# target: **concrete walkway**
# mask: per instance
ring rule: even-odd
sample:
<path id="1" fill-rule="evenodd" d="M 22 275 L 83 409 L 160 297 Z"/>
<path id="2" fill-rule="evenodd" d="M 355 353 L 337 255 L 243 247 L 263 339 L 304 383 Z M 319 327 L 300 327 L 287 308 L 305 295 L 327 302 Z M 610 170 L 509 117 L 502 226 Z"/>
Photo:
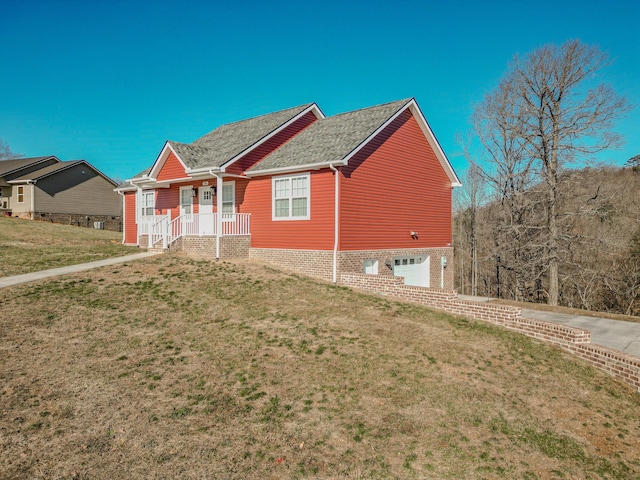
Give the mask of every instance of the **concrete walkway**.
<path id="1" fill-rule="evenodd" d="M 47 270 L 28 273 L 14 276 L 4 277 L 0 277 L 0 288 L 21 284 L 61 275 L 89 270 L 100 267 L 123 263 L 144 258 L 159 254 L 156 252 L 142 252 L 137 254 L 115 257 L 97 261 L 62 267 Z"/>
<path id="2" fill-rule="evenodd" d="M 528 309 L 522 309 L 522 317 L 554 323 L 591 331 L 591 343 L 608 347 L 640 357 L 640 323 L 596 317 L 574 315 Z M 490 298 L 459 295 L 460 300 L 487 302 L 493 300 Z"/>

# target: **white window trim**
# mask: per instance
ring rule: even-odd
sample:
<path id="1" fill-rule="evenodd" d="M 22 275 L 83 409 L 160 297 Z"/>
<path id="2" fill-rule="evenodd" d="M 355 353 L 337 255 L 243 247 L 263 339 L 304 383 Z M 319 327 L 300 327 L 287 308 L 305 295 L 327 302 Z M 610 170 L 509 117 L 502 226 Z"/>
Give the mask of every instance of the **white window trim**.
<path id="1" fill-rule="evenodd" d="M 222 203 L 221 201 L 222 209 L 223 221 L 235 221 L 236 207 L 235 185 L 236 181 L 230 181 L 228 182 L 224 182 L 222 188 Z M 232 191 L 232 201 L 231 199 L 232 207 L 232 212 L 224 212 L 224 204 L 229 202 L 224 202 L 224 187 L 226 186 L 230 187 Z"/>
<path id="2" fill-rule="evenodd" d="M 17 203 L 24 203 L 24 198 L 25 194 L 24 190 L 24 186 L 20 185 L 18 185 L 16 191 L 16 199 Z M 20 199 L 22 195 L 22 200 L 20 200 Z M 22 194 L 21 192 L 22 189 Z"/>
<path id="3" fill-rule="evenodd" d="M 194 187 L 193 188 L 193 184 L 188 186 L 181 186 L 179 192 L 179 203 L 178 201 L 179 209 L 179 215 L 193 215 L 194 213 L 194 201 L 192 196 L 190 191 L 189 197 L 191 200 L 190 207 L 191 205 L 191 212 L 188 214 L 183 213 L 182 192 L 186 190 L 192 191 Z"/>
<path id="4" fill-rule="evenodd" d="M 363 262 L 363 273 L 367 274 L 378 275 L 378 267 L 379 263 L 377 259 L 365 259 Z M 366 270 L 370 270 L 369 272 Z"/>
<path id="5" fill-rule="evenodd" d="M 298 174 L 282 176 L 276 176 L 272 177 L 272 221 L 287 221 L 308 220 L 310 219 L 311 205 L 311 180 L 309 171 L 307 172 Z M 291 187 L 291 181 L 295 178 L 301 178 L 304 177 L 307 179 L 307 214 L 304 216 L 292 216 L 293 202 L 293 190 Z M 288 178 L 290 186 L 289 189 L 289 216 L 283 217 L 276 217 L 276 200 L 275 195 L 276 189 L 275 185 L 277 180 L 287 180 Z"/>
<path id="6" fill-rule="evenodd" d="M 141 192 L 140 197 L 139 213 L 141 218 L 152 216 L 155 214 L 155 190 L 145 190 Z M 154 199 L 153 200 L 151 207 L 144 205 L 144 198 L 150 196 Z M 152 215 L 148 215 L 145 211 L 143 214 L 143 209 L 152 208 Z"/>

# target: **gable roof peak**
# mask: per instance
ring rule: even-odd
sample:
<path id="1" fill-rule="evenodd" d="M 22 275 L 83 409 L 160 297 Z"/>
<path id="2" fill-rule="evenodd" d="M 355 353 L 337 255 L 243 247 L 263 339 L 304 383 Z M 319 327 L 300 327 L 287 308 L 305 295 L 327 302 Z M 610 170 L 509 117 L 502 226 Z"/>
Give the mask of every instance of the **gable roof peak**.
<path id="1" fill-rule="evenodd" d="M 354 114 L 364 112 L 371 110 L 384 109 L 392 109 L 397 107 L 398 110 L 410 103 L 415 98 L 407 98 L 404 99 L 388 102 L 371 106 L 365 107 L 359 109 L 348 111 L 333 115 L 327 118 L 338 117 L 344 115 Z"/>
<path id="2" fill-rule="evenodd" d="M 191 142 L 192 145 L 206 142 L 207 137 L 212 134 L 221 129 L 235 129 L 244 124 L 251 123 L 255 123 L 259 124 L 275 117 L 292 117 L 316 104 L 314 103 L 308 103 L 302 105 L 252 117 L 220 125 L 213 130 Z"/>
<path id="3" fill-rule="evenodd" d="M 167 141 L 156 161 L 148 173 L 153 177 L 157 174 L 166 157 L 167 146 L 176 154 L 188 172 L 220 168 L 259 145 L 276 132 L 296 119 L 311 112 L 318 118 L 324 118 L 324 115 L 314 102 L 298 106 L 222 125 L 189 144 L 171 141 Z"/>

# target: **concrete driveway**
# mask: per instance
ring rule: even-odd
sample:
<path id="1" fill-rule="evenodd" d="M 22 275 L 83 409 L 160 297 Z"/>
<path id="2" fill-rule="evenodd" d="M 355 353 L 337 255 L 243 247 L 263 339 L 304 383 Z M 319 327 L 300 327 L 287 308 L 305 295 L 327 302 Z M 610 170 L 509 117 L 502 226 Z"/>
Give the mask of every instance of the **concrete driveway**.
<path id="1" fill-rule="evenodd" d="M 555 323 L 587 330 L 591 332 L 591 343 L 609 347 L 640 357 L 640 323 L 594 317 L 573 315 L 534 310 L 522 309 L 522 317 Z"/>
<path id="2" fill-rule="evenodd" d="M 528 309 L 522 309 L 522 317 L 554 323 L 587 330 L 591 332 L 591 343 L 612 348 L 640 357 L 640 323 L 609 319 L 597 317 L 572 315 Z M 479 302 L 491 302 L 493 298 L 458 295 L 458 299 Z"/>

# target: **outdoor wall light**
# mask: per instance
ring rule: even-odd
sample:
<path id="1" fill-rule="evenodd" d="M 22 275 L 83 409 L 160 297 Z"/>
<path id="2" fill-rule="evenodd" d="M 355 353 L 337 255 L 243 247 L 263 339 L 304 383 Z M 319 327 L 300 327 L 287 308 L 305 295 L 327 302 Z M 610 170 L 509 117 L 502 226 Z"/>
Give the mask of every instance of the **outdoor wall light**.
<path id="1" fill-rule="evenodd" d="M 191 196 L 194 197 L 198 196 L 197 195 L 197 190 L 196 188 L 192 188 L 191 192 Z"/>
<path id="2" fill-rule="evenodd" d="M 417 231 L 411 231 L 411 233 L 410 234 L 412 239 L 418 239 L 418 235 L 419 235 Z"/>
<path id="3" fill-rule="evenodd" d="M 217 191 L 217 187 L 214 185 L 210 187 L 212 195 L 213 196 L 215 196 Z"/>

